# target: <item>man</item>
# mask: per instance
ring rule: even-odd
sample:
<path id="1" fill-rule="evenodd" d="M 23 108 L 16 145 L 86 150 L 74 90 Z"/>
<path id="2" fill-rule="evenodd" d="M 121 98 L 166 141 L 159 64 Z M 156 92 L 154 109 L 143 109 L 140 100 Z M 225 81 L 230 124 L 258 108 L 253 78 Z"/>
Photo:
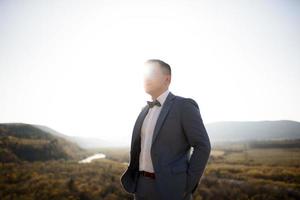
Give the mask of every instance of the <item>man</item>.
<path id="1" fill-rule="evenodd" d="M 211 148 L 210 141 L 203 123 L 200 113 L 198 105 L 193 99 L 174 95 L 168 90 L 171 80 L 171 69 L 169 65 L 161 60 L 153 59 L 145 61 L 145 66 L 146 72 L 144 78 L 144 86 L 145 92 L 151 95 L 153 101 L 147 101 L 147 105 L 143 108 L 135 123 L 131 140 L 130 161 L 128 168 L 122 175 L 120 180 L 122 185 L 127 192 L 134 194 L 134 199 L 139 200 L 189 200 L 193 199 L 192 195 L 196 189 L 203 174 L 210 154 Z"/>

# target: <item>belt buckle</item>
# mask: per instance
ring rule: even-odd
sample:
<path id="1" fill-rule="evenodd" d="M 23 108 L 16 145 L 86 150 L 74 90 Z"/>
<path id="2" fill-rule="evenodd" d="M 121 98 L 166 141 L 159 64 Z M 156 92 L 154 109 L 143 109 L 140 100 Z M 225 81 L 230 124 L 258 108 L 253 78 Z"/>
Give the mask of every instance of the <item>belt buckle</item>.
<path id="1" fill-rule="evenodd" d="M 150 178 L 155 179 L 155 174 L 150 172 L 145 171 L 141 171 L 142 175 Z"/>

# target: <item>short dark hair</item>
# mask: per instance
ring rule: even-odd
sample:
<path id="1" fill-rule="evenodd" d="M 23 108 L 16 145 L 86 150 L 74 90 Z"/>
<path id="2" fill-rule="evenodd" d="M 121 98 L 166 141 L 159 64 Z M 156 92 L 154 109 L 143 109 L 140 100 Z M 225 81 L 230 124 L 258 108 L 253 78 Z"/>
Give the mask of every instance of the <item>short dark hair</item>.
<path id="1" fill-rule="evenodd" d="M 144 63 L 155 63 L 159 64 L 159 65 L 165 74 L 171 75 L 171 69 L 170 65 L 163 61 L 158 59 L 149 59 Z"/>

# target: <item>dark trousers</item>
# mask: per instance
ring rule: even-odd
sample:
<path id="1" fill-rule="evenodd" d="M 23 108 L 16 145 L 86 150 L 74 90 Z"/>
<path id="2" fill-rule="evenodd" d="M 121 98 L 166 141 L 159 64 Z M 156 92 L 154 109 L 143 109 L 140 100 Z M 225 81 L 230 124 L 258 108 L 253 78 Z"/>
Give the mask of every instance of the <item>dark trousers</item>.
<path id="1" fill-rule="evenodd" d="M 138 179 L 137 186 L 137 190 L 135 194 L 134 195 L 134 200 L 160 200 L 160 199 L 155 183 L 155 179 L 154 179 L 140 175 Z M 193 200 L 193 199 L 192 195 L 188 195 L 182 200 Z"/>
<path id="2" fill-rule="evenodd" d="M 158 195 L 158 192 L 155 185 L 155 179 L 153 179 L 149 177 L 147 177 L 140 175 L 138 179 L 137 186 L 137 190 L 135 194 L 134 195 L 134 200 L 153 200 L 160 199 Z"/>

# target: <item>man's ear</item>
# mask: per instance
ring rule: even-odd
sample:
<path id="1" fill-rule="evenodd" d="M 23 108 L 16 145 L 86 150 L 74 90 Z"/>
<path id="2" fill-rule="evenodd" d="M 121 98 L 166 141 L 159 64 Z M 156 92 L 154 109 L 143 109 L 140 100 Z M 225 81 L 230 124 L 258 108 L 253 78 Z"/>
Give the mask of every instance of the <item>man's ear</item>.
<path id="1" fill-rule="evenodd" d="M 166 78 L 169 83 L 171 82 L 171 76 L 169 75 L 168 74 L 167 78 Z"/>

